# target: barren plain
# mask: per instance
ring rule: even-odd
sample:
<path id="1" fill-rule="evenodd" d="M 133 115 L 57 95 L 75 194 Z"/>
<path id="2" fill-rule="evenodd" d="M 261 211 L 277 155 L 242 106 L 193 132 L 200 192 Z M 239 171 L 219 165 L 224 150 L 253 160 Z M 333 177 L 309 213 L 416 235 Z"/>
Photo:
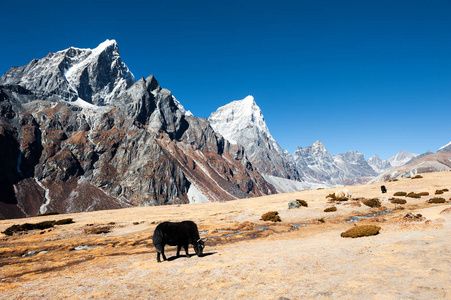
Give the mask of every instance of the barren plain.
<path id="1" fill-rule="evenodd" d="M 389 192 L 381 194 L 381 183 L 346 187 L 353 196 L 349 201 L 331 202 L 326 196 L 342 188 L 305 191 L 232 201 L 172 206 L 140 207 L 64 215 L 55 215 L 0 221 L 0 232 L 15 224 L 31 223 L 72 218 L 74 223 L 43 230 L 32 230 L 12 235 L 0 235 L 0 299 L 451 299 L 451 192 L 435 195 L 436 190 L 451 188 L 451 171 L 423 174 L 423 178 L 413 179 L 408 178 L 383 183 Z M 167 261 L 157 264 L 155 251 L 151 241 L 153 231 L 160 221 L 194 220 L 197 224 L 202 237 L 209 237 L 203 257 L 175 257 L 176 248 L 166 246 Z M 342 238 L 339 234 L 358 224 L 374 224 L 382 228 L 378 235 L 358 238 Z M 420 198 L 396 197 L 408 200 L 405 205 L 393 204 L 388 200 L 398 191 L 430 193 Z M 261 215 L 270 211 L 278 211 L 282 221 L 275 223 L 260 220 Z M 308 207 L 288 210 L 288 202 L 295 199 L 307 200 Z M 362 199 L 379 198 L 383 207 L 371 208 L 362 203 Z M 442 196 L 447 202 L 440 204 L 429 204 L 428 199 Z M 365 216 L 371 213 L 377 213 L 359 221 L 349 222 L 351 216 Z M 324 212 L 324 208 L 337 206 L 337 212 Z M 405 218 L 408 214 L 412 216 L 422 215 L 418 218 Z M 110 232 L 96 234 L 102 230 Z"/>

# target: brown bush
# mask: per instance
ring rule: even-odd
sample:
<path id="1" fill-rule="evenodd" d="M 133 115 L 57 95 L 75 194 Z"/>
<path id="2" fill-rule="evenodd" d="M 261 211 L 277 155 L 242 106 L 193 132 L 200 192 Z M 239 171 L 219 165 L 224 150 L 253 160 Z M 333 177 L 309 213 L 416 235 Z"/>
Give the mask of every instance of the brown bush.
<path id="1" fill-rule="evenodd" d="M 328 195 L 327 194 L 326 198 L 331 198 L 333 200 L 336 198 L 335 193 L 332 193 Z"/>
<path id="2" fill-rule="evenodd" d="M 396 204 L 405 204 L 408 202 L 404 199 L 394 198 L 396 199 L 392 199 L 391 202 L 391 203 Z"/>
<path id="3" fill-rule="evenodd" d="M 305 200 L 297 199 L 296 200 L 301 206 L 308 207 L 308 204 Z"/>
<path id="4" fill-rule="evenodd" d="M 337 211 L 337 208 L 334 206 L 332 207 L 327 208 L 323 211 L 326 212 L 333 212 Z"/>
<path id="5" fill-rule="evenodd" d="M 428 203 L 434 204 L 439 203 L 444 203 L 447 201 L 443 198 L 439 197 L 435 197 L 430 199 L 429 198 Z"/>
<path id="6" fill-rule="evenodd" d="M 372 199 L 368 199 L 362 200 L 363 204 L 365 204 L 365 205 L 373 208 L 376 207 L 381 207 L 381 203 L 378 198 L 374 198 Z"/>
<path id="7" fill-rule="evenodd" d="M 89 226 L 89 227 L 84 229 L 84 233 L 87 234 L 102 234 L 111 232 L 112 226 L 108 225 L 101 225 L 99 226 Z"/>
<path id="8" fill-rule="evenodd" d="M 436 190 L 435 193 L 436 195 L 441 194 L 445 193 L 444 192 L 443 190 Z"/>
<path id="9" fill-rule="evenodd" d="M 342 233 L 341 232 L 341 237 L 349 237 L 354 238 L 368 236 L 377 235 L 381 229 L 381 227 L 373 225 L 359 225 L 361 226 L 356 226 Z"/>
<path id="10" fill-rule="evenodd" d="M 64 220 L 54 221 L 55 220 L 49 221 L 45 221 L 37 223 L 25 223 L 20 225 L 18 224 L 13 225 L 9 227 L 4 231 L 1 233 L 3 233 L 10 236 L 14 234 L 16 232 L 20 232 L 32 230 L 43 230 L 54 227 L 56 225 L 62 225 L 67 224 L 74 223 L 72 219 L 62 219 Z"/>
<path id="11" fill-rule="evenodd" d="M 266 213 L 261 216 L 261 220 L 265 221 L 280 222 L 281 222 L 281 220 L 280 216 L 279 216 L 277 211 L 271 211 Z"/>
<path id="12" fill-rule="evenodd" d="M 405 192 L 396 192 L 392 195 L 395 196 L 405 196 L 408 194 Z"/>
<path id="13" fill-rule="evenodd" d="M 424 177 L 420 175 L 416 175 L 416 176 L 410 178 L 413 179 L 419 179 Z"/>
<path id="14" fill-rule="evenodd" d="M 55 220 L 55 225 L 62 225 L 74 223 L 74 222 L 72 218 L 66 218 L 68 219 L 63 219 L 56 221 Z"/>
<path id="15" fill-rule="evenodd" d="M 421 192 L 416 194 L 419 194 L 417 195 L 424 196 L 429 196 L 429 192 Z"/>
<path id="16" fill-rule="evenodd" d="M 421 198 L 421 195 L 413 192 L 411 192 L 407 194 L 406 197 L 415 198 Z"/>
<path id="17" fill-rule="evenodd" d="M 333 200 L 338 201 L 347 201 L 350 199 L 346 197 L 342 197 L 340 198 L 336 198 Z"/>

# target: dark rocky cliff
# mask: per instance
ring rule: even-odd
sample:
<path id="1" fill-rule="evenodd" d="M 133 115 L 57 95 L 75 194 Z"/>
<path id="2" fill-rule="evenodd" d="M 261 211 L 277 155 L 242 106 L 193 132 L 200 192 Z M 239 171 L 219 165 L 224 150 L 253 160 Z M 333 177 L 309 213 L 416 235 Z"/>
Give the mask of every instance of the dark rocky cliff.
<path id="1" fill-rule="evenodd" d="M 132 78 L 127 69 L 119 60 L 117 44 L 102 45 L 93 50 L 72 48 L 52 54 L 41 60 L 34 60 L 25 66 L 12 68 L 0 78 L 0 185 L 3 191 L 0 197 L 0 218 L 12 218 L 30 216 L 51 211 L 64 213 L 128 207 L 135 205 L 153 205 L 189 203 L 188 191 L 193 187 L 211 201 L 220 201 L 268 194 L 275 191 L 253 168 L 241 146 L 231 145 L 213 130 L 207 120 L 197 118 L 185 112 L 169 91 L 162 88 L 153 76 L 130 83 Z M 106 78 L 96 73 L 109 74 Z"/>

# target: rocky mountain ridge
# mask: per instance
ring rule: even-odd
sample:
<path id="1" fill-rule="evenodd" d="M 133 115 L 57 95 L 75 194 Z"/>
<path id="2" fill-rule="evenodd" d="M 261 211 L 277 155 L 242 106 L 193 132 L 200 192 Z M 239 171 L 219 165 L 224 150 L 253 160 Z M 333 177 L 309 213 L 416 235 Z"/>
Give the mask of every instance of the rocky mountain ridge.
<path id="1" fill-rule="evenodd" d="M 279 181 L 275 177 L 294 180 L 302 183 L 301 185 L 293 183 L 289 185 L 284 181 L 283 186 L 303 186 L 310 189 L 312 186 L 323 187 L 338 185 L 364 183 L 378 174 L 365 161 L 363 154 L 353 151 L 332 157 L 322 143 L 319 141 L 305 148 L 299 147 L 293 155 L 279 146 L 270 133 L 260 109 L 252 96 L 248 96 L 242 100 L 234 101 L 220 108 L 209 117 L 210 122 L 215 130 L 231 142 L 243 145 L 250 161 L 260 173 L 264 174 L 266 179 L 274 185 Z M 278 190 L 283 191 L 282 185 Z"/>
<path id="2" fill-rule="evenodd" d="M 300 147 L 292 155 L 280 147 L 271 135 L 260 110 L 252 96 L 221 107 L 207 119 L 199 118 L 186 111 L 169 90 L 162 88 L 153 75 L 137 80 L 121 60 L 117 43 L 113 40 L 107 40 L 94 49 L 71 48 L 49 54 L 40 60 L 35 59 L 25 66 L 11 68 L 0 79 L 0 170 L 0 186 L 4 192 L 0 196 L 0 218 L 16 218 L 54 211 L 64 213 L 126 207 L 228 200 L 303 189 L 365 183 L 387 168 L 389 163 L 402 164 L 409 160 L 423 158 L 417 154 L 401 153 L 386 162 L 374 157 L 367 162 L 361 153 L 354 151 L 332 156 L 320 141 L 304 148 Z M 439 150 L 446 153 L 449 144 Z"/>
<path id="3" fill-rule="evenodd" d="M 270 133 L 260 109 L 252 96 L 248 96 L 241 100 L 234 101 L 219 108 L 211 114 L 208 120 L 215 131 L 219 133 L 232 143 L 242 145 L 245 147 L 247 157 L 256 169 L 261 173 L 298 181 L 302 179 L 295 167 L 294 162 L 282 149 L 274 139 Z"/>
<path id="4" fill-rule="evenodd" d="M 120 60 L 117 44 L 113 41 L 106 41 L 93 50 L 72 48 L 50 54 L 40 60 L 34 60 L 25 66 L 12 68 L 0 78 L 0 168 L 5 171 L 0 174 L 0 185 L 5 192 L 0 197 L 0 218 L 12 218 L 30 216 L 51 211 L 63 213 L 125 207 L 136 205 L 157 205 L 196 202 L 194 194 L 203 201 L 220 201 L 275 193 L 274 187 L 266 182 L 247 159 L 243 147 L 231 144 L 213 130 L 207 120 L 198 118 L 186 112 L 170 91 L 162 88 L 153 76 L 135 81 L 128 69 Z"/>

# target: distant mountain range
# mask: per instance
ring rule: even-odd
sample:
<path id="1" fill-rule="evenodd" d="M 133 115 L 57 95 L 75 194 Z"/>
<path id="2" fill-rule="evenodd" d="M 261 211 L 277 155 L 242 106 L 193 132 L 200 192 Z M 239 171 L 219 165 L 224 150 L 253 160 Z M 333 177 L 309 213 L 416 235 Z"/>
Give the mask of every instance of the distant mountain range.
<path id="1" fill-rule="evenodd" d="M 429 152 L 421 155 L 403 150 L 387 160 L 382 160 L 379 156 L 375 155 L 366 161 L 363 155 L 355 150 L 333 156 L 329 153 L 321 141 L 315 142 L 312 146 L 298 147 L 292 155 L 280 147 L 270 133 L 260 109 L 252 96 L 248 96 L 242 100 L 238 100 L 221 107 L 208 118 L 213 129 L 232 143 L 237 143 L 243 145 L 250 161 L 263 176 L 281 192 L 286 192 L 298 189 L 306 189 L 366 183 L 388 170 L 402 166 L 433 153 Z M 438 150 L 444 152 L 451 150 L 451 143 Z M 295 180 L 299 182 L 289 185 L 286 179 Z"/>
<path id="2" fill-rule="evenodd" d="M 282 149 L 270 134 L 262 113 L 252 96 L 228 104 L 220 108 L 207 119 L 194 117 L 167 89 L 162 88 L 153 75 L 137 80 L 121 60 L 117 43 L 113 40 L 107 40 L 94 49 L 71 48 L 49 54 L 41 59 L 35 59 L 25 66 L 11 68 L 0 79 L 0 188 L 0 218 L 13 218 L 31 216 L 52 211 L 67 213 L 143 205 L 156 205 L 228 200 L 303 189 L 365 183 L 420 156 L 403 151 L 385 162 L 376 156 L 366 161 L 361 153 L 354 151 L 332 156 L 320 141 L 305 148 L 300 147 L 292 154 Z M 439 160 L 448 155 L 451 145 L 440 148 Z"/>

